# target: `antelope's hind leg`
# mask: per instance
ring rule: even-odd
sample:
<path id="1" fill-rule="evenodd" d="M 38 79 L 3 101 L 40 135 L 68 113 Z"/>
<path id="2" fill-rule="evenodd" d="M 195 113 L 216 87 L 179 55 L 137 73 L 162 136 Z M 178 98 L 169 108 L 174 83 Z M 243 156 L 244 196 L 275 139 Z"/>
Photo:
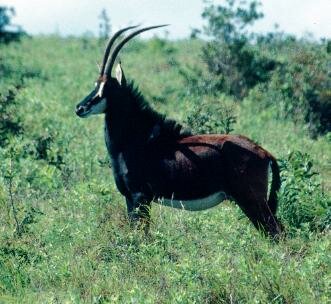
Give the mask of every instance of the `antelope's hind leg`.
<path id="1" fill-rule="evenodd" d="M 265 234 L 270 236 L 273 238 L 277 236 L 278 234 L 282 232 L 282 227 L 277 218 L 275 214 L 272 213 L 268 205 L 266 200 L 258 200 L 245 200 L 237 203 L 245 214 L 250 220 L 257 229 Z"/>
<path id="2" fill-rule="evenodd" d="M 242 210 L 245 214 L 250 220 L 257 229 L 265 234 L 270 236 L 274 238 L 282 232 L 282 226 L 278 220 L 276 216 L 276 212 L 275 208 L 270 208 L 268 204 L 268 187 L 267 170 L 260 170 L 260 172 L 256 171 L 258 174 L 256 175 L 254 180 L 250 179 L 245 179 L 244 182 L 245 186 L 240 193 L 234 196 L 237 203 Z"/>

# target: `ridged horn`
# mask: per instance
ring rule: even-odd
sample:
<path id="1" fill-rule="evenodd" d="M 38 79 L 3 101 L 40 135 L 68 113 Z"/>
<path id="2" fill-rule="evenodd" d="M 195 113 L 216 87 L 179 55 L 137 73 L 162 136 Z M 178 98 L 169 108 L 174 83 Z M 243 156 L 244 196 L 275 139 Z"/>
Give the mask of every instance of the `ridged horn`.
<path id="1" fill-rule="evenodd" d="M 168 24 L 164 24 L 164 25 L 151 26 L 137 30 L 132 33 L 125 38 L 116 46 L 111 55 L 108 59 L 105 70 L 105 75 L 110 76 L 114 63 L 119 52 L 126 43 L 134 37 L 139 34 L 146 31 L 157 28 L 162 27 L 168 26 Z"/>
<path id="2" fill-rule="evenodd" d="M 123 33 L 128 30 L 138 27 L 140 25 L 135 25 L 137 26 L 130 26 L 122 29 L 118 31 L 113 35 L 109 41 L 105 50 L 105 51 L 102 63 L 100 69 L 100 76 L 103 76 L 105 69 L 106 64 L 108 59 L 111 48 L 117 38 Z"/>

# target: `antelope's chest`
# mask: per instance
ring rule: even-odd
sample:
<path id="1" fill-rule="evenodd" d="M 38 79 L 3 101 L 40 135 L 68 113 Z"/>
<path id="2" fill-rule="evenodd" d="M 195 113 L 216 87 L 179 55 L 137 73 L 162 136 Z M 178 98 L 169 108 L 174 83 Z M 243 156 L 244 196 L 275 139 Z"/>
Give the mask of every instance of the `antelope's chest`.
<path id="1" fill-rule="evenodd" d="M 116 155 L 117 156 L 112 158 L 112 166 L 113 172 L 117 186 L 122 194 L 126 193 L 145 192 L 147 188 L 146 183 L 143 172 L 140 165 L 140 162 L 135 160 L 135 158 L 131 156 L 121 152 Z"/>

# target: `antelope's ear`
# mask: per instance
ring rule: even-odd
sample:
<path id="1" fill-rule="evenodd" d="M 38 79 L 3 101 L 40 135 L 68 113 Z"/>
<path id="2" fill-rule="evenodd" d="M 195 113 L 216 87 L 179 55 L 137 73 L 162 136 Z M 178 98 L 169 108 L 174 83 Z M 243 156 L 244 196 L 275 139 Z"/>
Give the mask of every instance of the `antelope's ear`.
<path id="1" fill-rule="evenodd" d="M 126 84 L 126 80 L 123 70 L 121 66 L 121 63 L 119 62 L 116 67 L 116 71 L 115 72 L 116 74 L 116 78 L 118 82 L 121 86 L 125 86 Z"/>

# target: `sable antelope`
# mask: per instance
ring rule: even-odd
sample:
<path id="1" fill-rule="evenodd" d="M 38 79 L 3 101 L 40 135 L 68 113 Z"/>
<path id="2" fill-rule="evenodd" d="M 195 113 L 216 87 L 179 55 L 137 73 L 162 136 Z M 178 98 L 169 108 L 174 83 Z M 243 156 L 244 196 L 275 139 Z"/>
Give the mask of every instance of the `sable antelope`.
<path id="1" fill-rule="evenodd" d="M 233 198 L 254 225 L 271 236 L 276 236 L 283 228 L 275 216 L 277 205 L 277 192 L 280 186 L 279 168 L 275 159 L 270 153 L 244 136 L 236 135 L 193 135 L 179 124 L 152 109 L 132 82 L 127 82 L 120 62 L 116 68 L 116 79 L 111 74 L 118 53 L 127 42 L 135 36 L 145 31 L 165 26 L 160 25 L 143 28 L 134 31 L 115 46 L 110 54 L 113 43 L 122 33 L 137 27 L 133 26 L 122 29 L 114 34 L 106 48 L 95 89 L 76 106 L 76 114 L 80 117 L 87 117 L 93 114 L 105 114 L 105 141 L 111 160 L 113 172 L 118 190 L 125 196 L 129 218 L 134 221 L 144 221 L 148 223 L 150 206 L 152 201 L 176 208 L 194 211 L 203 210 L 217 205 L 226 198 Z M 268 170 L 270 165 L 272 172 L 272 181 L 268 199 Z"/>

